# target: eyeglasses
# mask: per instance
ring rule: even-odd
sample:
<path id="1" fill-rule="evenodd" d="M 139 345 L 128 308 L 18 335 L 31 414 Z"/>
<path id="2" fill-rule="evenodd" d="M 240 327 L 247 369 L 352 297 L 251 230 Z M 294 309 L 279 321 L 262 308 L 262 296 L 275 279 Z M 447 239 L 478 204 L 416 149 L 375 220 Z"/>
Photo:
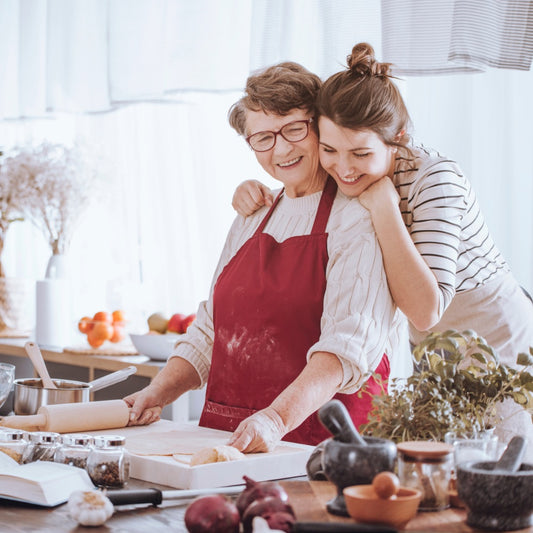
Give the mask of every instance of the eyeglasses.
<path id="1" fill-rule="evenodd" d="M 275 132 L 273 131 L 264 131 L 255 133 L 247 137 L 246 140 L 252 149 L 257 152 L 264 152 L 272 149 L 275 145 L 277 139 L 277 135 L 280 134 L 287 142 L 296 142 L 304 140 L 308 136 L 309 130 L 309 124 L 314 121 L 312 117 L 311 119 L 294 121 L 284 125 L 281 129 Z"/>

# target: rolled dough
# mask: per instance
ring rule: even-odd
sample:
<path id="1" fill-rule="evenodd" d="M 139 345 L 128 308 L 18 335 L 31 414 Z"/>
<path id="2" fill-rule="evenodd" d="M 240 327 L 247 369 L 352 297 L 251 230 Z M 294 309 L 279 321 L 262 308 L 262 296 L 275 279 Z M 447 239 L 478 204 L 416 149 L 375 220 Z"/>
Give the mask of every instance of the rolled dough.
<path id="1" fill-rule="evenodd" d="M 193 455 L 201 450 L 205 448 L 214 448 L 218 446 L 224 446 L 228 439 L 215 436 L 209 436 L 207 435 L 199 437 L 197 431 L 171 431 L 145 434 L 129 437 L 126 441 L 126 448 L 130 453 L 138 455 L 156 455 L 160 456 L 183 455 Z"/>

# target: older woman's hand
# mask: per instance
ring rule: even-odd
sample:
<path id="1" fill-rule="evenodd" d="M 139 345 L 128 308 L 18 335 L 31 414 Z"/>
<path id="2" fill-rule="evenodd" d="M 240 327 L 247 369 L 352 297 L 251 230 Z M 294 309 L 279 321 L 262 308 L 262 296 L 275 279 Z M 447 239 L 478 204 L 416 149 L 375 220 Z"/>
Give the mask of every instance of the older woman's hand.
<path id="1" fill-rule="evenodd" d="M 241 422 L 230 439 L 228 444 L 245 453 L 266 452 L 272 451 L 287 432 L 285 425 L 276 410 L 271 407 L 269 407 L 255 413 Z"/>
<path id="2" fill-rule="evenodd" d="M 261 207 L 266 205 L 270 207 L 273 202 L 273 195 L 269 188 L 256 180 L 248 180 L 241 183 L 237 188 L 234 193 L 232 201 L 232 206 L 238 213 L 244 217 L 251 215 Z"/>
<path id="3" fill-rule="evenodd" d="M 147 425 L 159 420 L 163 407 L 160 403 L 156 392 L 149 387 L 148 387 L 132 394 L 123 399 L 130 408 L 130 418 L 128 424 L 129 426 L 140 425 Z"/>

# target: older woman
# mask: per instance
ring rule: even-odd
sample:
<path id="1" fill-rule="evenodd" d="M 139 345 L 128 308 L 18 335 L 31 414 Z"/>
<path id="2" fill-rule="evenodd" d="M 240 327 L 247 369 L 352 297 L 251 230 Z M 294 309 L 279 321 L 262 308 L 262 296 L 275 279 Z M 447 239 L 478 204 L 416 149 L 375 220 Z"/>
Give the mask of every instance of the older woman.
<path id="1" fill-rule="evenodd" d="M 380 250 L 369 215 L 356 199 L 348 199 L 319 165 L 315 103 L 321 80 L 296 63 L 281 63 L 249 77 L 245 95 L 230 109 L 229 122 L 247 141 L 263 168 L 284 186 L 271 206 L 259 209 L 252 217 L 237 217 L 229 233 L 215 276 L 210 298 L 200 305 L 196 321 L 181 338 L 165 367 L 148 387 L 125 399 L 131 406 L 131 424 L 147 424 L 158 418 L 162 408 L 187 390 L 207 385 L 205 404 L 199 424 L 235 432 L 228 443 L 245 452 L 270 450 L 281 439 L 315 445 L 329 435 L 313 413 L 335 395 L 346 405 L 356 425 L 365 422 L 371 406 L 371 395 L 356 395 L 366 381 L 368 393 L 379 392 L 384 385 L 368 377 L 372 370 L 388 378 L 389 364 L 385 350 L 396 312 L 387 284 Z"/>

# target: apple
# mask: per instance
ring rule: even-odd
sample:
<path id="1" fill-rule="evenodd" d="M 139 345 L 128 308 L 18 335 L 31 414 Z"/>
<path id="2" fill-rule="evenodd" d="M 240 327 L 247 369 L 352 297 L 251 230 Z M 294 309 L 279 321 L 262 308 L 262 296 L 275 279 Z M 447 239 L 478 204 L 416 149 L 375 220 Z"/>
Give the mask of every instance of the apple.
<path id="1" fill-rule="evenodd" d="M 196 314 L 191 314 L 183 318 L 181 323 L 182 333 L 185 333 L 190 325 L 193 323 L 196 318 Z"/>
<path id="2" fill-rule="evenodd" d="M 186 318 L 184 314 L 178 313 L 174 313 L 171 317 L 168 322 L 166 330 L 168 332 L 179 333 L 183 333 L 182 324 L 183 320 Z"/>
<path id="3" fill-rule="evenodd" d="M 162 312 L 156 312 L 151 315 L 147 320 L 149 330 L 155 331 L 159 333 L 166 333 L 167 325 L 169 321 Z"/>

